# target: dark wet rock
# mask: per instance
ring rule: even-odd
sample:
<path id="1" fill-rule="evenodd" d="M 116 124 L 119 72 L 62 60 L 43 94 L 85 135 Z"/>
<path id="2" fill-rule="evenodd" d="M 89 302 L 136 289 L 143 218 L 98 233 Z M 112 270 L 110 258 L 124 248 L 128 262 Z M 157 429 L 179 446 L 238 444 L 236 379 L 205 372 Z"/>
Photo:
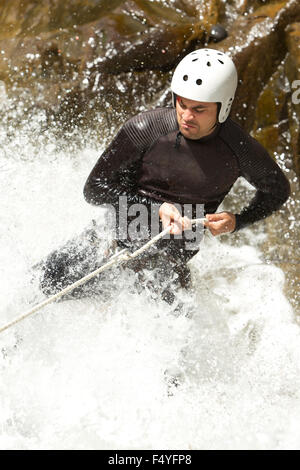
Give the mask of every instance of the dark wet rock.
<path id="1" fill-rule="evenodd" d="M 285 73 L 290 85 L 289 113 L 288 113 L 291 138 L 291 144 L 294 164 L 298 175 L 300 178 L 300 23 L 293 23 L 288 26 L 286 30 L 286 40 L 288 51 L 288 55 L 286 59 L 285 69 Z"/>
<path id="2" fill-rule="evenodd" d="M 121 0 L 69 0 L 65 3 L 60 0 L 44 0 L 40 2 L 32 0 L 10 0 L 1 2 L 0 17 L 0 39 L 6 39 L 18 36 L 23 38 L 30 36 L 34 37 L 44 32 L 57 31 L 62 29 L 73 28 L 74 25 L 82 25 L 103 17 L 123 3 Z"/>
<path id="3" fill-rule="evenodd" d="M 124 41 L 116 42 L 106 51 L 105 56 L 100 57 L 95 60 L 92 67 L 93 72 L 116 74 L 123 72 L 158 69 L 163 70 L 169 70 L 188 52 L 192 50 L 194 45 L 204 37 L 204 32 L 200 27 L 198 30 L 191 25 L 181 25 L 174 27 L 168 27 L 163 30 L 157 28 L 153 28 L 145 33 L 134 41 Z"/>
<path id="4" fill-rule="evenodd" d="M 191 35 L 191 40 L 203 33 L 204 28 L 197 24 L 197 11 L 195 7 L 178 1 L 188 12 L 165 6 L 159 3 L 140 0 L 122 2 L 115 0 L 72 0 L 65 3 L 58 0 L 50 0 L 40 3 L 30 0 L 11 0 L 0 13 L 0 77 L 3 81 L 25 83 L 33 73 L 36 78 L 44 71 L 43 56 L 52 55 L 55 48 L 60 56 L 59 61 L 65 65 L 59 68 L 59 76 L 63 68 L 71 67 L 78 72 L 82 71 L 90 61 L 102 58 L 102 63 L 109 62 L 104 68 L 113 72 L 129 71 L 129 63 L 136 64 L 139 70 L 143 67 L 141 56 L 141 44 L 145 39 L 144 56 L 148 57 L 145 68 L 157 67 L 156 53 L 174 41 L 174 54 L 171 60 L 171 48 L 166 54 L 167 59 L 162 60 L 174 63 L 178 55 L 178 50 L 185 47 L 185 43 Z M 118 56 L 123 55 L 120 64 L 110 66 L 111 51 L 118 50 Z M 52 61 L 47 66 L 50 70 Z M 134 52 L 138 55 L 135 61 Z M 190 25 L 192 34 L 188 32 Z"/>
<path id="5" fill-rule="evenodd" d="M 300 4 L 298 0 L 290 0 L 292 1 L 272 4 L 267 5 L 260 8 L 250 15 L 239 17 L 232 27 L 229 32 L 229 37 L 224 40 L 220 46 L 216 44 L 216 47 L 223 51 L 229 51 L 237 67 L 239 76 L 239 84 L 237 98 L 233 103 L 232 116 L 244 126 L 247 130 L 251 130 L 254 124 L 256 103 L 259 95 L 270 78 L 286 55 L 287 48 L 283 40 L 285 27 L 296 18 L 300 18 Z"/>
<path id="6" fill-rule="evenodd" d="M 225 3 L 227 3 L 236 11 L 238 15 L 244 15 L 251 14 L 256 10 L 263 6 L 270 4 L 273 4 L 278 2 L 278 0 L 229 0 Z"/>
<path id="7" fill-rule="evenodd" d="M 54 65 L 53 76 L 56 72 L 60 77 L 73 71 L 79 73 L 92 63 L 94 69 L 100 72 L 116 74 L 133 70 L 152 70 L 158 68 L 171 69 L 184 53 L 196 46 L 200 47 L 212 25 L 217 23 L 219 0 L 210 0 L 200 5 L 196 2 L 183 0 L 171 1 L 165 3 L 142 0 L 112 1 L 102 0 L 73 0 L 67 3 L 51 0 L 40 3 L 29 0 L 13 0 L 4 9 L 0 15 L 0 79 L 10 82 L 26 83 L 33 76 L 37 78 L 51 75 L 51 66 Z"/>
<path id="8" fill-rule="evenodd" d="M 104 54 L 94 58 L 93 70 L 102 73 L 118 74 L 122 72 L 159 69 L 168 70 L 174 67 L 183 56 L 194 48 L 203 46 L 206 38 L 213 24 L 217 23 L 219 14 L 218 13 L 219 0 L 210 0 L 200 5 L 196 2 L 179 2 L 182 9 L 179 13 L 175 8 L 168 8 L 159 4 L 141 1 L 134 2 L 142 9 L 134 12 L 144 19 L 144 23 L 149 26 L 143 31 L 134 32 L 128 28 L 122 29 L 122 36 L 107 41 L 107 46 Z M 124 20 L 124 9 L 118 8 L 108 19 L 108 23 L 114 31 L 120 31 Z M 129 7 L 132 2 L 124 2 Z"/>
<path id="9" fill-rule="evenodd" d="M 79 102 L 77 97 L 85 92 L 85 100 L 94 99 L 98 102 L 98 95 L 105 96 L 109 102 L 115 102 L 110 92 L 111 79 L 107 76 L 148 70 L 148 78 L 154 70 L 170 70 L 184 54 L 199 43 L 205 34 L 204 22 L 199 21 L 200 13 L 196 2 L 183 0 L 171 1 L 169 6 L 161 3 L 138 0 L 127 1 L 73 0 L 66 4 L 55 0 L 42 2 L 13 0 L 0 12 L 0 79 L 5 82 L 9 94 L 14 97 L 25 88 L 29 90 L 33 97 L 39 104 L 57 115 L 57 109 L 73 102 L 71 96 L 76 96 L 75 103 Z M 216 0 L 210 0 L 205 6 L 205 24 L 212 26 L 210 22 L 217 20 L 217 11 L 214 7 Z M 72 125 L 79 107 L 77 104 L 70 108 L 70 113 L 62 112 L 62 116 L 69 116 Z M 130 87 L 123 75 L 121 88 L 125 90 Z M 153 84 L 151 88 L 162 89 Z"/>
<path id="10" fill-rule="evenodd" d="M 226 38 L 228 35 L 227 31 L 226 30 L 222 25 L 218 24 L 214 25 L 213 25 L 210 30 L 208 36 L 208 42 L 219 42 Z"/>
<path id="11" fill-rule="evenodd" d="M 292 169 L 294 168 L 293 164 L 293 160 L 288 158 L 286 158 L 285 161 L 285 167 L 288 169 Z"/>
<path id="12" fill-rule="evenodd" d="M 163 3 L 140 0 L 130 0 L 119 2 L 73 0 L 64 5 L 56 0 L 40 3 L 32 1 L 13 0 L 0 17 L 0 52 L 0 79 L 6 83 L 8 94 L 14 98 L 26 88 L 38 106 L 44 107 L 52 120 L 58 119 L 62 123 L 66 118 L 68 127 L 89 120 L 88 114 L 94 114 L 98 111 L 107 113 L 107 108 L 114 107 L 116 116 L 121 108 L 124 115 L 131 112 L 130 105 L 134 101 L 134 110 L 139 109 L 142 103 L 151 102 L 152 98 L 160 92 L 164 92 L 163 87 L 169 77 L 168 73 L 187 52 L 203 45 L 209 28 L 218 21 L 218 0 L 211 0 L 200 6 L 198 1 L 176 0 Z M 128 92 L 135 96 L 135 100 L 128 98 L 124 108 L 124 97 Z M 119 81 L 117 88 L 114 80 Z M 134 81 L 131 73 L 135 74 Z M 166 73 L 163 78 L 161 72 Z"/>
<path id="13" fill-rule="evenodd" d="M 286 150 L 287 143 L 285 136 L 289 128 L 288 117 L 288 105 L 290 98 L 290 93 L 289 88 L 284 71 L 285 71 L 285 65 L 283 61 L 275 71 L 261 92 L 257 101 L 255 109 L 253 112 L 255 117 L 253 126 L 252 133 L 272 154 L 276 151 L 280 153 Z"/>

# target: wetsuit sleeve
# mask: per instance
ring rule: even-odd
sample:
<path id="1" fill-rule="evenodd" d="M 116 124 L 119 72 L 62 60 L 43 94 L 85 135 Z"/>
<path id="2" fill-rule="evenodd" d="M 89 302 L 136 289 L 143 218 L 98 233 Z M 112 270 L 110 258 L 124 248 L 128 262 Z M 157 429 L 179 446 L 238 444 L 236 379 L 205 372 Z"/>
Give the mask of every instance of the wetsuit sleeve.
<path id="1" fill-rule="evenodd" d="M 152 204 L 161 205 L 161 198 L 159 194 L 157 200 L 139 192 L 138 184 L 143 155 L 156 141 L 161 135 L 165 135 L 177 126 L 176 113 L 173 108 L 161 108 L 144 112 L 137 115 L 127 121 L 118 133 L 109 146 L 100 157 L 88 178 L 84 188 L 84 195 L 87 202 L 98 205 L 103 204 L 111 204 L 116 207 L 119 201 L 119 196 L 127 196 L 127 204 L 142 204 L 147 205 Z"/>
<path id="2" fill-rule="evenodd" d="M 89 176 L 84 187 L 84 196 L 87 202 L 97 205 L 110 204 L 117 206 L 120 196 L 126 196 L 128 204 L 141 203 L 141 204 L 158 203 L 149 197 L 140 195 L 137 189 L 138 170 L 143 152 L 130 137 L 124 126 L 118 133 L 109 146 L 100 157 Z"/>
<path id="3" fill-rule="evenodd" d="M 235 232 L 270 215 L 281 207 L 287 200 L 290 195 L 290 184 L 280 168 L 260 143 L 249 135 L 246 140 L 240 143 L 243 147 L 238 156 L 241 175 L 252 185 L 257 189 L 254 197 L 248 206 L 243 209 L 240 214 L 236 214 L 236 225 Z"/>

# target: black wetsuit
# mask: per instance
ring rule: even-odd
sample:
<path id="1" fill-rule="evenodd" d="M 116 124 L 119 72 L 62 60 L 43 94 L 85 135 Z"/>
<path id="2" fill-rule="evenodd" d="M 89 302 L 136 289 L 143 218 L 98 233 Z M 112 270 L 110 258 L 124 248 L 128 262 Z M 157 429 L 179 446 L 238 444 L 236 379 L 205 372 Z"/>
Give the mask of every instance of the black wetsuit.
<path id="1" fill-rule="evenodd" d="M 197 140 L 186 139 L 179 131 L 175 108 L 158 108 L 138 115 L 127 121 L 97 162 L 85 184 L 84 193 L 87 202 L 98 205 L 111 204 L 117 208 L 120 196 L 126 196 L 128 205 L 139 203 L 149 207 L 154 204 L 158 206 L 164 202 L 176 203 L 182 206 L 186 204 L 204 204 L 204 213 L 214 213 L 237 179 L 241 175 L 257 189 L 255 196 L 247 207 L 240 214 L 236 214 L 236 231 L 267 216 L 280 208 L 290 195 L 289 182 L 279 167 L 260 144 L 229 118 L 223 124 L 218 124 L 211 134 Z M 177 271 L 181 285 L 188 285 L 189 271 L 185 264 L 198 250 L 184 250 L 184 240 L 176 240 L 173 236 L 172 240 L 162 240 L 157 247 L 165 252 L 164 262 L 171 260 Z M 55 276 L 55 264 L 53 261 L 43 284 L 51 287 L 48 293 L 52 293 Z M 60 287 L 68 283 L 66 274 L 65 281 L 60 283 Z M 150 255 L 149 259 L 153 261 L 154 257 Z M 91 265 L 90 270 L 95 267 Z"/>
<path id="2" fill-rule="evenodd" d="M 197 140 L 188 140 L 179 133 L 175 110 L 171 108 L 162 108 L 143 113 L 131 119 L 124 125 L 108 148 L 98 160 L 87 181 L 84 190 L 85 199 L 92 204 L 111 203 L 117 205 L 119 196 L 126 195 L 129 203 L 141 203 L 145 204 L 169 202 L 183 204 L 204 204 L 206 213 L 215 212 L 239 176 L 243 176 L 258 190 L 250 205 L 237 216 L 236 231 L 275 212 L 286 201 L 290 193 L 289 183 L 282 171 L 262 146 L 239 126 L 230 119 L 217 126 L 213 133 Z"/>

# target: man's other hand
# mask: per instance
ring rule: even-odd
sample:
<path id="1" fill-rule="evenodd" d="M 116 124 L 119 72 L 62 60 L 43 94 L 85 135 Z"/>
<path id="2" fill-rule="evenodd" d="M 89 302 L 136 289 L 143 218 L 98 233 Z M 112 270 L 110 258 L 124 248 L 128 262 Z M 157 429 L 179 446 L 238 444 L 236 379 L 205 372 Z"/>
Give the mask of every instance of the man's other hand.
<path id="1" fill-rule="evenodd" d="M 220 212 L 222 213 L 206 214 L 205 216 L 208 222 L 204 222 L 204 226 L 208 227 L 213 236 L 216 236 L 221 234 L 233 232 L 236 226 L 236 219 L 235 215 L 229 212 Z"/>

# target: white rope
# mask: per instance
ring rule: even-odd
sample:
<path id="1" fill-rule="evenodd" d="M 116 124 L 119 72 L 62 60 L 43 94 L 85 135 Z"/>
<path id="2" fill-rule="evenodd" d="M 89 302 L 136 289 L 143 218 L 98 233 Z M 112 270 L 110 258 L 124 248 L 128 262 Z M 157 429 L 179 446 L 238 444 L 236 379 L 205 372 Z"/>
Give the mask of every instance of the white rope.
<path id="1" fill-rule="evenodd" d="M 171 225 L 154 237 L 148 242 L 139 249 L 132 253 L 125 249 L 119 252 L 112 256 L 108 262 L 103 265 L 74 283 L 68 286 L 56 294 L 48 298 L 42 302 L 38 304 L 30 310 L 22 315 L 11 322 L 0 328 L 0 333 L 33 314 L 47 305 L 53 302 L 99 274 L 104 271 L 110 268 L 113 264 L 124 262 L 136 257 L 146 250 L 160 239 L 164 237 L 171 229 Z M 199 219 L 192 219 L 191 222 L 193 224 L 197 224 L 202 223 L 207 220 L 204 218 Z"/>

